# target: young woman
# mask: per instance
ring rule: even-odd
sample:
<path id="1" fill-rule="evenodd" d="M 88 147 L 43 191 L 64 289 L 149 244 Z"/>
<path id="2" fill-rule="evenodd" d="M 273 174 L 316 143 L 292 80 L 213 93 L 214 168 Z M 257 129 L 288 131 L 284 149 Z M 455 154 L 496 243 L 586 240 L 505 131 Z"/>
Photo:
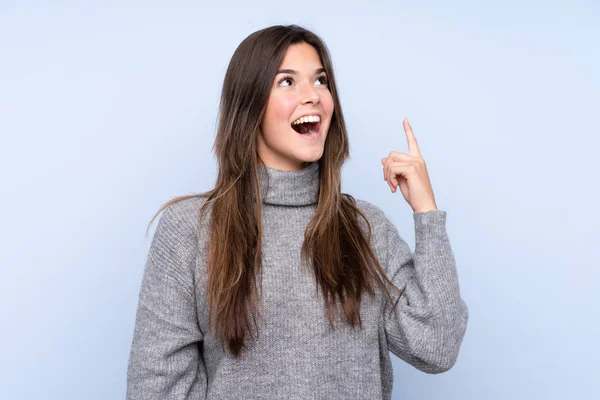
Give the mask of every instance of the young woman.
<path id="1" fill-rule="evenodd" d="M 384 178 L 393 193 L 399 189 L 414 212 L 416 243 L 414 255 L 380 208 L 340 192 L 341 168 L 350 151 L 330 57 L 324 43 L 314 34 L 298 26 L 274 26 L 253 33 L 240 44 L 230 62 L 223 84 L 218 131 L 214 148 L 219 163 L 215 189 L 203 194 L 177 198 L 164 205 L 146 262 L 128 367 L 127 397 L 135 399 L 390 399 L 393 380 L 390 352 L 424 372 L 443 373 L 454 365 L 467 326 L 468 308 L 460 296 L 456 267 L 445 226 L 446 212 L 437 209 L 424 160 L 408 121 L 403 121 L 410 154 L 392 151 L 381 160 Z"/>

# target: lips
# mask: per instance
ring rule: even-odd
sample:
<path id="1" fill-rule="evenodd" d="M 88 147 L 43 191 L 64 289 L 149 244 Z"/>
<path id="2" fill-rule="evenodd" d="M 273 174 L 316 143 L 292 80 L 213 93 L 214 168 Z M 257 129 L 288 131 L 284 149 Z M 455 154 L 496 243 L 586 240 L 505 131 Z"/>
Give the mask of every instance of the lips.
<path id="1" fill-rule="evenodd" d="M 319 122 L 305 122 L 307 123 L 296 124 L 292 124 L 291 127 L 297 132 L 301 134 L 310 134 L 311 130 L 317 133 L 319 132 L 321 123 Z"/>

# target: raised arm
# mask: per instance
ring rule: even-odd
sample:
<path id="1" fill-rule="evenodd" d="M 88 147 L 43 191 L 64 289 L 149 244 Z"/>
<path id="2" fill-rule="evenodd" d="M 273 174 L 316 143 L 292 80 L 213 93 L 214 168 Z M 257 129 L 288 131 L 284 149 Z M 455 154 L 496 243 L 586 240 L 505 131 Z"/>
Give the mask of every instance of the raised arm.
<path id="1" fill-rule="evenodd" d="M 440 373 L 449 370 L 456 362 L 468 321 L 468 309 L 459 292 L 459 285 L 455 261 L 446 230 L 446 211 L 436 210 L 414 213 L 416 246 L 413 255 L 408 245 L 399 235 L 395 226 L 386 217 L 384 224 L 387 243 L 387 254 L 385 265 L 389 278 L 404 292 L 391 308 L 387 301 L 384 310 L 384 324 L 387 335 L 389 351 L 422 371 L 429 373 Z"/>
<path id="2" fill-rule="evenodd" d="M 127 399 L 136 400 L 205 398 L 207 384 L 205 368 L 200 353 L 203 337 L 198 324 L 194 295 L 193 271 L 197 250 L 193 213 L 185 213 L 185 206 L 178 203 L 168 207 L 161 216 L 155 232 L 147 259 L 140 292 L 132 344 L 128 363 L 127 384 Z"/>

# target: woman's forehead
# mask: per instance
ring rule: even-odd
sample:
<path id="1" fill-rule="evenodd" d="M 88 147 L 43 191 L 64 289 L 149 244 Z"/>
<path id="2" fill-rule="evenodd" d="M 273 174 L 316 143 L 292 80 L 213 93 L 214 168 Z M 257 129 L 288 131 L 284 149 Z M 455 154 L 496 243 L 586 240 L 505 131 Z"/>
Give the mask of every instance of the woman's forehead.
<path id="1" fill-rule="evenodd" d="M 293 70 L 300 73 L 309 73 L 311 74 L 323 67 L 320 57 L 316 49 L 311 45 L 304 43 L 290 45 L 287 49 L 279 68 L 281 70 Z"/>

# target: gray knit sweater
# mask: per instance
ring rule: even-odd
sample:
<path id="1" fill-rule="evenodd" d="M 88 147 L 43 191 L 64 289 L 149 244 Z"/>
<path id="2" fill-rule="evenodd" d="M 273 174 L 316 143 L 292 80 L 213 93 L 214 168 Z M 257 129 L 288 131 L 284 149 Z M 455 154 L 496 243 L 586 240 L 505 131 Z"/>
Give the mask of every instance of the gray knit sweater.
<path id="1" fill-rule="evenodd" d="M 319 189 L 319 163 L 312 163 L 303 170 L 291 172 L 259 167 L 264 206 L 262 304 L 258 339 L 252 340 L 246 335 L 249 351 L 236 358 L 223 351 L 220 343 L 208 328 L 207 301 L 205 295 L 208 224 L 197 227 L 199 199 L 190 199 L 170 206 L 161 215 L 149 252 L 142 281 L 127 374 L 127 399 L 391 399 L 393 379 L 390 352 L 422 371 L 429 373 L 445 372 L 455 364 L 467 325 L 468 309 L 460 294 L 456 267 L 445 225 L 446 211 L 436 210 L 414 214 L 416 246 L 414 254 L 381 210 L 366 201 L 357 200 L 357 204 L 368 218 L 373 230 L 372 245 L 388 276 L 405 293 L 391 307 L 380 289 L 373 299 L 365 292 L 361 306 L 362 329 L 344 324 L 340 314 L 336 314 L 335 329 L 330 328 L 321 294 L 317 295 L 315 280 L 300 263 L 300 251 L 306 226 L 315 212 Z"/>

